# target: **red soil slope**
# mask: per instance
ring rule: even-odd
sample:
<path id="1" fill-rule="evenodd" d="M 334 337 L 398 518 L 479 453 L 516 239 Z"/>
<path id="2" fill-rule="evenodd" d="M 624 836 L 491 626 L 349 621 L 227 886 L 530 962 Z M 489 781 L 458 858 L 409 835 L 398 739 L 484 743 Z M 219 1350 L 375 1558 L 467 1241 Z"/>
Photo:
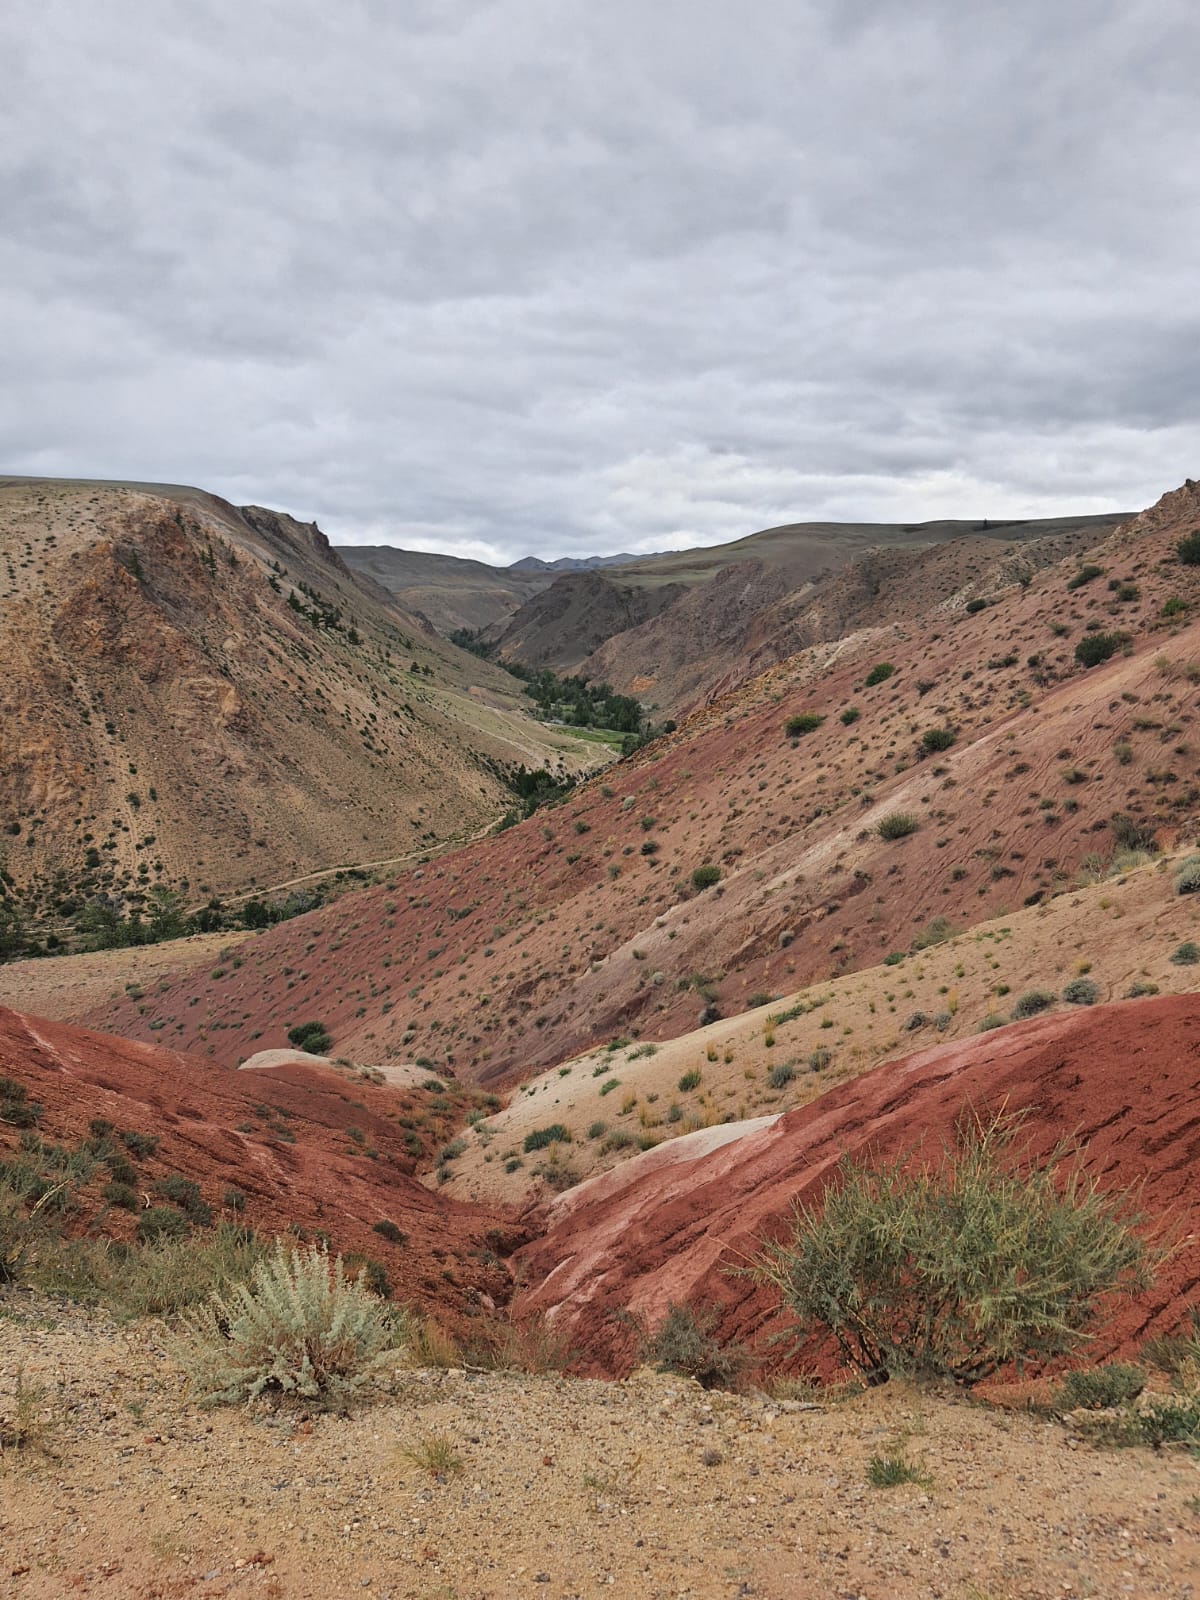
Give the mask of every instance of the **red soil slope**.
<path id="1" fill-rule="evenodd" d="M 929 1049 L 883 1067 L 706 1155 L 687 1161 L 687 1146 L 703 1148 L 706 1132 L 666 1145 L 556 1198 L 541 1221 L 546 1231 L 516 1256 L 528 1286 L 518 1301 L 519 1311 L 552 1313 L 597 1371 L 611 1372 L 632 1363 L 632 1343 L 612 1314 L 630 1308 L 654 1326 L 671 1300 L 719 1306 L 721 1336 L 757 1341 L 785 1325 L 775 1296 L 729 1271 L 745 1265 L 764 1236 L 781 1234 L 794 1201 L 816 1202 L 841 1155 L 897 1157 L 924 1140 L 935 1152 L 965 1106 L 1026 1111 L 1029 1151 L 1039 1157 L 1069 1134 L 1106 1190 L 1144 1183 L 1142 1206 L 1148 1217 L 1169 1219 L 1186 1233 L 1200 1221 L 1200 1191 L 1194 1178 L 1200 1150 L 1200 997 L 1180 996 L 1118 1004 L 1021 1023 L 965 1041 Z M 1096 1353 L 1131 1352 L 1148 1333 L 1174 1329 L 1200 1285 L 1200 1238 L 1192 1237 L 1171 1257 L 1151 1291 L 1134 1301 L 1117 1301 L 1095 1344 Z M 805 1356 L 828 1373 L 834 1353 L 811 1344 Z"/>
<path id="2" fill-rule="evenodd" d="M 301 1063 L 239 1074 L 183 1054 L 33 1018 L 0 1007 L 0 1075 L 24 1085 L 29 1101 L 42 1104 L 38 1135 L 69 1147 L 88 1137 L 91 1119 L 104 1119 L 119 1131 L 158 1137 L 154 1156 L 137 1161 L 140 1203 L 166 1204 L 154 1195 L 154 1183 L 173 1174 L 196 1181 L 216 1215 L 235 1216 L 224 1204 L 228 1189 L 240 1189 L 247 1199 L 235 1217 L 265 1236 L 294 1230 L 304 1237 L 328 1236 L 332 1248 L 372 1258 L 384 1266 L 395 1298 L 432 1310 L 452 1325 L 488 1292 L 498 1303 L 507 1298 L 508 1280 L 489 1249 L 519 1236 L 505 1215 L 448 1201 L 413 1178 L 413 1140 L 437 1134 L 436 1095 L 419 1089 L 408 1095 Z M 110 1174 L 102 1166 L 83 1193 L 76 1223 L 108 1235 L 131 1236 L 135 1219 L 128 1211 L 103 1207 L 99 1190 Z M 16 1151 L 18 1131 L 0 1121 L 0 1158 Z M 379 1235 L 372 1225 L 387 1218 L 408 1237 L 402 1244 Z M 444 1119 L 447 1127 L 463 1115 L 463 1106 L 449 1104 Z"/>
<path id="3" fill-rule="evenodd" d="M 476 1083 L 511 1083 L 617 1034 L 664 1040 L 694 1027 L 710 995 L 725 1015 L 746 1009 L 753 996 L 793 992 L 808 982 L 874 965 L 939 916 L 960 929 L 1065 887 L 1085 860 L 1112 852 L 1114 812 L 1167 841 L 1189 835 L 1200 809 L 1187 726 L 1195 716 L 1195 668 L 1200 648 L 1200 569 L 1177 564 L 1173 543 L 1200 520 L 1200 487 L 1179 489 L 1092 552 L 1103 574 L 1071 590 L 1074 559 L 1010 583 L 972 614 L 962 593 L 913 596 L 926 614 L 807 651 L 690 719 L 682 730 L 529 822 L 244 943 L 239 960 L 95 1011 L 85 1020 L 131 1036 L 162 1039 L 228 1063 L 284 1040 L 288 1025 L 317 1016 L 329 1026 L 338 1053 L 364 1063 L 423 1058 Z M 1127 634 L 1130 651 L 1088 670 L 1074 663 L 1074 647 L 1090 627 Z M 879 838 L 877 823 L 892 811 L 912 812 L 918 831 L 892 843 Z M 825 718 L 817 732 L 788 739 L 786 719 L 804 710 Z M 954 731 L 953 748 L 927 758 L 921 736 L 934 727 Z M 721 867 L 721 885 L 697 895 L 691 873 L 702 863 Z M 887 681 L 866 684 L 870 668 L 883 661 L 895 667 Z M 1185 608 L 1162 617 L 1163 601 L 1177 596 Z"/>

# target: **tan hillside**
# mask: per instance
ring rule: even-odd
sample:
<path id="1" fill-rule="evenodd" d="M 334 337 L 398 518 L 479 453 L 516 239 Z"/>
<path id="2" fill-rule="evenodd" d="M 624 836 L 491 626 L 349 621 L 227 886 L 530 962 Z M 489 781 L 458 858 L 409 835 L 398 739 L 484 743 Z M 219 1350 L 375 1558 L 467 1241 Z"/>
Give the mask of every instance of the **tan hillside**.
<path id="1" fill-rule="evenodd" d="M 444 637 L 459 629 L 478 631 L 506 618 L 552 583 L 555 574 L 516 567 L 499 568 L 477 561 L 434 553 L 409 551 L 389 546 L 337 546 L 337 553 L 354 572 L 373 579 L 391 592 L 404 610 L 424 618 Z"/>
<path id="2" fill-rule="evenodd" d="M 514 680 L 423 630 L 382 588 L 352 575 L 317 528 L 256 507 L 239 509 L 193 489 L 0 478 L 0 838 L 9 877 L 34 917 L 102 891 L 127 896 L 158 884 L 184 887 L 191 898 L 278 884 L 318 869 L 408 855 L 486 829 L 504 812 L 507 796 L 495 764 L 577 768 L 595 761 L 593 751 L 525 716 Z"/>
<path id="3" fill-rule="evenodd" d="M 925 618 L 867 630 L 803 652 L 691 717 L 678 731 L 520 826 L 254 939 L 221 977 L 182 974 L 162 995 L 96 1009 L 97 1025 L 204 1050 L 226 1063 L 280 1041 L 298 1013 L 286 980 L 303 985 L 304 1010 L 327 1023 L 341 1052 L 374 1063 L 420 1058 L 487 1085 L 522 1081 L 617 1036 L 660 1042 L 805 986 L 877 966 L 888 953 L 906 950 L 937 917 L 956 932 L 1051 897 L 1131 843 L 1187 844 L 1194 837 L 1200 801 L 1190 737 L 1200 659 L 1200 570 L 1175 561 L 1174 542 L 1196 524 L 1198 490 L 1180 489 L 1091 552 L 1102 574 L 1071 590 L 1074 557 L 994 592 L 983 610 L 934 594 Z M 1105 663 L 1078 665 L 1074 649 L 1092 628 L 1128 636 Z M 908 837 L 882 838 L 878 825 L 898 812 L 914 820 Z M 802 713 L 824 719 L 813 732 L 787 736 L 787 720 Z M 698 892 L 691 876 L 701 866 L 720 870 L 719 884 Z M 927 754 L 923 734 L 946 729 L 950 747 Z M 868 685 L 880 663 L 894 671 Z"/>

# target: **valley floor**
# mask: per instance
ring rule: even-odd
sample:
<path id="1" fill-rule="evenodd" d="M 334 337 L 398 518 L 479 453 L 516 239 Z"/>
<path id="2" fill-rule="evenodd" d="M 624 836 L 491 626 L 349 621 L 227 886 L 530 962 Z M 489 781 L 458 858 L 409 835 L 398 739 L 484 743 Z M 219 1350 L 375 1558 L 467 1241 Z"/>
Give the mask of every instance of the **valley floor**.
<path id="1" fill-rule="evenodd" d="M 864 1597 L 874 1600 L 1060 1600 L 1067 1596 L 1186 1596 L 1200 1587 L 1200 1462 L 1185 1453 L 1097 1452 L 1051 1422 L 891 1387 L 820 1407 L 703 1391 L 688 1381 L 641 1372 L 622 1383 L 440 1371 L 398 1372 L 380 1401 L 346 1417 L 197 1410 L 186 1403 L 160 1330 L 14 1293 L 0 1304 L 0 1418 L 11 1414 L 16 1380 L 46 1387 L 47 1448 L 0 1455 L 0 1592 L 17 1600 L 259 1596 L 288 1600 L 368 1594 L 379 1600 L 552 1600 L 601 1595 L 639 1600 Z M 898 1447 L 926 1469 L 928 1486 L 869 1487 L 867 1462 Z M 462 1467 L 440 1481 L 409 1457 L 434 1435 L 448 1440 Z"/>

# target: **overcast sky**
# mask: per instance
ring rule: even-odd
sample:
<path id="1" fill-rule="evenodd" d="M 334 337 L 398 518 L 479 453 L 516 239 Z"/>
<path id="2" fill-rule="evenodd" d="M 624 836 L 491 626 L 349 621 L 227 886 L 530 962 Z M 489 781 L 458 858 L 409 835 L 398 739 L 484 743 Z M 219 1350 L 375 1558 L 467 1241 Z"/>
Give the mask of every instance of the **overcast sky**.
<path id="1" fill-rule="evenodd" d="M 336 542 L 382 542 L 501 559 L 711 544 L 783 521 L 1031 514 L 1140 507 L 1200 469 L 1200 28 L 1193 0 L 387 0 L 5 0 L 0 10 L 0 471 L 181 481 L 317 519 Z"/>

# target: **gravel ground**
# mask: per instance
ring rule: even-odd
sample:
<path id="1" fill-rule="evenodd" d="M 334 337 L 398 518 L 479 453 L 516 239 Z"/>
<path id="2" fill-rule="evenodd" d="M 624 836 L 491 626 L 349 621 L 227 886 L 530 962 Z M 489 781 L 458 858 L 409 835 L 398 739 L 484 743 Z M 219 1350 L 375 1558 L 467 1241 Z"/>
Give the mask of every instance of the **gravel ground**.
<path id="1" fill-rule="evenodd" d="M 378 1401 L 349 1417 L 197 1410 L 188 1404 L 154 1325 L 116 1326 L 103 1316 L 20 1294 L 0 1301 L 0 1419 L 12 1414 L 16 1375 L 46 1388 L 47 1450 L 8 1450 L 0 1461 L 0 1593 L 26 1600 L 83 1595 L 128 1600 L 190 1596 L 337 1597 L 368 1593 L 378 1600 L 568 1600 L 597 1595 L 663 1600 L 753 1596 L 768 1600 L 917 1600 L 1058 1600 L 1075 1596 L 1189 1596 L 1200 1591 L 1200 1463 L 1183 1452 L 1101 1452 L 1079 1443 L 1055 1423 L 892 1387 L 822 1406 L 709 1393 L 686 1381 L 641 1371 L 623 1383 L 441 1371 L 397 1372 Z M 899 1446 L 927 1471 L 929 1482 L 876 1490 L 865 1481 L 868 1459 Z M 412 1457 L 432 1435 L 449 1441 L 462 1466 L 439 1477 Z"/>

